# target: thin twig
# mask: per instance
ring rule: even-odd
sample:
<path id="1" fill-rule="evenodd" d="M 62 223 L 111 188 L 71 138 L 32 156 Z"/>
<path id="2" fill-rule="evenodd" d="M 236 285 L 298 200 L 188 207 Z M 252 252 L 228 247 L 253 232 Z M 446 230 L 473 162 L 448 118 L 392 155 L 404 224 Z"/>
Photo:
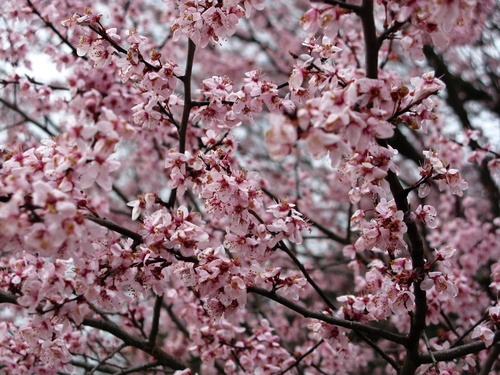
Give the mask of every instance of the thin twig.
<path id="1" fill-rule="evenodd" d="M 71 50 L 73 55 L 76 57 L 81 58 L 85 60 L 87 60 L 87 56 L 79 56 L 77 52 L 77 50 L 69 41 L 69 40 L 60 33 L 51 22 L 46 21 L 34 5 L 30 0 L 27 0 L 27 2 L 30 7 L 35 15 L 36 15 L 43 21 L 45 25 L 49 28 L 60 38 L 62 42 L 68 46 Z"/>
<path id="2" fill-rule="evenodd" d="M 315 282 L 311 277 L 308 272 L 300 261 L 286 245 L 283 241 L 278 242 L 278 247 L 282 250 L 291 258 L 294 263 L 300 270 L 309 283 L 322 299 L 331 310 L 335 310 L 337 309 L 325 294 L 323 291 Z"/>
<path id="3" fill-rule="evenodd" d="M 15 104 L 9 102 L 1 98 L 0 99 L 0 103 L 1 103 L 8 108 L 24 117 L 24 120 L 31 123 L 35 125 L 49 135 L 49 136 L 54 137 L 57 135 L 54 133 L 41 123 L 38 121 L 30 117 Z"/>
<path id="4" fill-rule="evenodd" d="M 124 343 L 116 348 L 104 358 L 100 360 L 99 361 L 88 373 L 88 375 L 93 375 L 99 368 L 102 364 L 106 363 L 106 361 L 110 359 L 117 353 L 123 349 L 128 346 L 128 345 Z"/>
<path id="5" fill-rule="evenodd" d="M 292 364 L 279 373 L 279 375 L 283 375 L 287 372 L 294 368 L 294 367 L 298 366 L 299 363 L 310 354 L 317 348 L 322 344 L 324 343 L 324 339 L 322 339 L 318 342 L 302 355 L 296 359 L 296 361 Z"/>

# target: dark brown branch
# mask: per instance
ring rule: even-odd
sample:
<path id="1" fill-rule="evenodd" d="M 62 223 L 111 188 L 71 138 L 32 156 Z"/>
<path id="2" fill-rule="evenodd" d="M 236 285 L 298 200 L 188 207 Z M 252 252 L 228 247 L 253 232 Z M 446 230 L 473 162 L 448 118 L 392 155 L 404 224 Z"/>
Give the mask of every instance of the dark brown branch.
<path id="1" fill-rule="evenodd" d="M 485 375 L 492 374 L 493 367 L 495 363 L 499 361 L 500 355 L 500 344 L 497 343 L 497 344 L 493 346 L 490 350 L 490 352 L 487 357 L 483 364 L 481 365 L 481 369 L 478 375 Z"/>
<path id="2" fill-rule="evenodd" d="M 358 5 L 347 3 L 343 1 L 339 0 L 312 0 L 312 2 L 319 2 L 324 3 L 330 5 L 337 5 L 342 8 L 350 10 L 357 14 L 361 14 L 362 8 Z"/>
<path id="3" fill-rule="evenodd" d="M 316 319 L 332 325 L 338 326 L 357 331 L 368 333 L 395 343 L 403 345 L 407 345 L 407 339 L 405 336 L 383 329 L 371 326 L 358 322 L 345 320 L 318 312 L 309 310 L 271 291 L 258 287 L 250 287 L 246 289 L 252 293 L 259 294 L 285 306 L 303 316 L 303 317 Z"/>
<path id="4" fill-rule="evenodd" d="M 130 200 L 119 188 L 114 185 L 112 187 L 113 192 L 122 200 L 122 202 L 126 204 L 130 202 Z"/>
<path id="5" fill-rule="evenodd" d="M 420 288 L 421 279 L 414 282 L 415 307 L 414 311 L 411 315 L 411 326 L 409 336 L 409 343 L 407 347 L 407 354 L 400 375 L 413 374 L 418 366 L 419 348 L 419 340 L 425 328 L 427 308 L 426 292 Z M 409 238 L 409 249 L 415 274 L 419 275 L 423 273 L 425 263 L 424 256 L 424 245 L 416 223 L 408 220 L 404 220 L 407 226 L 407 234 Z M 386 179 L 389 183 L 391 191 L 396 203 L 397 208 L 405 213 L 405 217 L 409 211 L 409 207 L 406 194 L 398 178 L 394 172 L 389 171 Z"/>
<path id="6" fill-rule="evenodd" d="M 108 36 L 105 29 L 104 29 L 99 23 L 97 27 L 93 25 L 89 25 L 89 28 L 111 44 L 115 50 L 123 54 L 127 54 L 128 52 L 127 50 L 119 45 L 112 39 Z"/>
<path id="7" fill-rule="evenodd" d="M 362 22 L 364 39 L 365 53 L 365 64 L 366 76 L 367 78 L 376 79 L 378 78 L 378 54 L 380 46 L 379 41 L 377 38 L 374 17 L 374 9 L 373 0 L 363 0 L 360 15 Z"/>
<path id="8" fill-rule="evenodd" d="M 0 290 L 0 303 L 8 303 L 18 305 L 18 303 L 17 301 L 18 297 L 10 293 Z"/>
<path id="9" fill-rule="evenodd" d="M 105 357 L 103 359 L 99 359 L 97 364 L 87 372 L 87 375 L 93 375 L 99 368 L 101 366 L 118 353 L 127 346 L 127 344 L 123 344 L 116 348 L 110 353 Z"/>
<path id="10" fill-rule="evenodd" d="M 192 72 L 194 61 L 194 57 L 196 46 L 193 41 L 189 38 L 188 45 L 188 53 L 185 74 L 182 78 L 184 85 L 184 105 L 180 129 L 179 132 L 179 153 L 184 153 L 186 149 L 186 138 L 187 130 L 189 119 L 190 112 L 192 108 L 191 97 L 191 82 Z"/>
<path id="11" fill-rule="evenodd" d="M 54 91 L 70 91 L 70 89 L 66 87 L 59 86 L 48 84 L 43 83 L 38 81 L 31 77 L 27 75 L 25 75 L 26 79 L 31 83 L 37 86 L 44 86 Z M 18 80 L 10 80 L 0 79 L 0 84 L 5 86 L 10 85 L 14 85 L 18 86 L 22 83 Z"/>
<path id="12" fill-rule="evenodd" d="M 325 234 L 327 237 L 339 243 L 346 245 L 350 244 L 352 242 L 347 238 L 343 238 L 336 234 L 326 227 L 319 223 L 313 220 L 307 216 L 303 215 L 304 219 L 309 222 L 315 227 Z"/>
<path id="13" fill-rule="evenodd" d="M 390 36 L 390 35 L 400 30 L 405 24 L 409 22 L 409 19 L 403 22 L 396 22 L 391 26 L 386 29 L 378 36 L 377 40 L 380 46 L 382 42 L 391 37 Z"/>
<path id="14" fill-rule="evenodd" d="M 429 46 L 424 46 L 424 53 L 430 65 L 434 67 L 436 75 L 441 77 L 446 86 L 447 95 L 446 100 L 447 104 L 453 109 L 464 129 L 473 130 L 473 126 L 469 118 L 468 113 L 464 105 L 464 101 L 469 100 L 479 100 L 486 101 L 491 100 L 490 96 L 475 87 L 474 85 L 455 75 L 450 71 L 442 57 L 436 54 L 434 50 Z M 479 173 L 482 184 L 488 192 L 489 197 L 493 211 L 492 213 L 494 217 L 500 216 L 500 191 L 488 168 L 488 163 L 491 159 L 489 157 L 484 159 L 479 169 Z M 482 148 L 477 141 L 471 139 L 469 143 L 472 150 L 477 150 Z"/>
<path id="15" fill-rule="evenodd" d="M 161 313 L 161 309 L 163 300 L 163 296 L 156 296 L 153 311 L 152 325 L 148 340 L 151 346 L 154 347 L 156 344 L 156 339 L 158 335 L 159 327 L 159 322 Z"/>
<path id="16" fill-rule="evenodd" d="M 94 367 L 92 364 L 81 361 L 73 360 L 72 359 L 69 363 L 74 366 L 77 367 L 82 368 L 88 371 L 91 371 Z M 116 374 L 117 369 L 111 366 L 99 364 L 97 368 L 98 371 L 100 372 L 112 374 Z"/>
<path id="17" fill-rule="evenodd" d="M 30 117 L 15 104 L 9 102 L 1 98 L 0 99 L 0 103 L 1 103 L 6 107 L 17 113 L 23 117 L 25 121 L 29 122 L 33 124 L 42 130 L 50 136 L 55 138 L 56 134 L 51 131 L 44 125 L 38 121 Z"/>
<path id="18" fill-rule="evenodd" d="M 419 365 L 419 341 L 425 328 L 427 307 L 426 292 L 420 288 L 421 279 L 414 282 L 415 307 L 411 315 L 411 325 L 406 348 L 406 355 L 403 365 L 400 370 L 400 375 L 413 375 Z M 363 0 L 361 14 L 365 48 L 365 68 L 367 78 L 378 79 L 378 53 L 380 46 L 379 41 L 377 38 L 374 17 L 373 0 Z M 418 229 L 415 223 L 405 219 L 409 241 L 410 254 L 412 259 L 413 269 L 417 276 L 423 272 L 424 264 L 424 248 L 422 239 Z M 407 194 L 397 176 L 394 172 L 389 171 L 386 179 L 389 183 L 391 191 L 396 203 L 397 209 L 402 211 L 406 216 L 409 212 L 409 207 L 407 199 Z"/>
<path id="19" fill-rule="evenodd" d="M 414 162 L 418 165 L 423 164 L 424 160 L 423 153 L 419 152 L 415 147 L 401 131 L 398 127 L 394 127 L 394 134 L 392 138 L 388 139 L 388 144 L 392 147 L 398 150 L 400 154 L 405 156 Z"/>
<path id="20" fill-rule="evenodd" d="M 175 370 L 181 370 L 188 367 L 158 347 L 151 346 L 149 342 L 138 338 L 129 334 L 120 328 L 118 325 L 111 321 L 91 318 L 85 318 L 82 323 L 84 325 L 105 331 L 122 340 L 126 345 L 135 347 L 151 355 L 158 360 L 158 364 L 168 367 Z M 9 303 L 18 305 L 17 301 L 18 297 L 5 291 L 0 291 L 0 303 Z"/>
<path id="21" fill-rule="evenodd" d="M 305 215 L 301 212 L 300 211 L 300 209 L 296 209 L 301 213 L 305 220 L 309 222 L 318 229 L 322 232 L 329 238 L 339 243 L 347 245 L 351 243 L 349 239 L 345 238 L 342 237 L 333 232 L 329 229 L 321 224 L 313 220 Z M 277 202 L 279 202 L 279 200 L 273 193 L 268 190 L 264 188 L 260 189 L 268 196 L 272 199 Z"/>
<path id="22" fill-rule="evenodd" d="M 154 347 L 150 346 L 148 341 L 141 340 L 129 334 L 123 330 L 116 324 L 113 322 L 90 318 L 85 318 L 82 323 L 84 325 L 105 331 L 122 340 L 126 344 L 137 348 L 149 354 L 158 360 L 159 364 L 163 365 L 175 370 L 182 370 L 188 367 L 175 358 L 158 347 Z"/>
<path id="23" fill-rule="evenodd" d="M 53 31 L 61 40 L 61 41 L 71 49 L 72 53 L 75 57 L 81 58 L 85 60 L 87 60 L 87 56 L 79 56 L 77 52 L 77 50 L 69 41 L 69 40 L 60 33 L 51 22 L 46 21 L 30 0 L 27 0 L 27 2 L 30 7 L 35 15 L 36 15 L 43 21 L 45 25 Z"/>
<path id="24" fill-rule="evenodd" d="M 108 35 L 106 29 L 98 22 L 92 25 L 89 25 L 89 28 L 97 34 L 103 39 L 107 41 L 117 52 L 124 54 L 128 54 L 128 50 L 121 46 L 114 40 Z M 144 59 L 144 58 L 140 52 L 137 55 L 139 61 L 143 63 L 149 71 L 159 71 L 162 67 L 153 65 Z"/>
<path id="25" fill-rule="evenodd" d="M 486 347 L 484 342 L 480 340 L 476 340 L 466 344 L 457 347 L 445 350 L 434 352 L 432 354 L 436 361 L 451 361 L 466 355 L 469 354 L 477 353 L 487 348 Z M 432 363 L 432 358 L 430 354 L 424 354 L 419 357 L 420 364 Z M 493 345 L 500 343 L 500 331 L 496 331 L 493 343 Z M 492 347 L 491 350 L 495 350 Z"/>
<path id="26" fill-rule="evenodd" d="M 278 247 L 282 250 L 291 258 L 293 262 L 300 270 L 309 283 L 318 294 L 325 303 L 332 311 L 337 309 L 322 290 L 311 277 L 308 272 L 300 261 L 293 253 L 284 243 L 283 241 L 278 242 Z"/>
<path id="27" fill-rule="evenodd" d="M 179 129 L 179 153 L 183 154 L 186 150 L 186 143 L 187 129 L 189 122 L 189 118 L 191 110 L 193 107 L 191 93 L 191 83 L 192 71 L 194 63 L 194 58 L 196 47 L 195 43 L 189 38 L 188 45 L 188 50 L 185 74 L 181 78 L 184 85 L 184 104 L 180 128 Z M 173 189 L 169 198 L 168 205 L 169 208 L 173 208 L 175 203 L 177 193 L 177 189 Z"/>
<path id="28" fill-rule="evenodd" d="M 373 349 L 388 363 L 397 371 L 399 371 L 400 367 L 401 366 L 397 364 L 395 360 L 390 357 L 387 353 L 374 342 L 369 338 L 360 332 L 356 330 L 355 332 L 357 336 L 361 338 L 364 341 Z"/>
<path id="29" fill-rule="evenodd" d="M 459 337 L 457 339 L 451 346 L 451 348 L 457 347 L 462 341 L 463 343 L 464 338 L 470 334 L 477 326 L 488 318 L 489 314 L 487 313 L 485 313 L 477 322 L 470 327 Z"/>
<path id="30" fill-rule="evenodd" d="M 418 98 L 416 101 L 412 102 L 402 109 L 399 110 L 386 120 L 388 122 L 392 122 L 398 118 L 398 117 L 407 112 L 413 107 L 419 104 L 425 99 L 429 97 L 438 93 L 438 91 L 433 91 L 435 92 L 428 93 L 428 94 Z"/>
<path id="31" fill-rule="evenodd" d="M 133 240 L 132 250 L 133 249 L 143 242 L 142 236 L 137 233 L 132 231 L 113 222 L 107 219 L 94 216 L 90 215 L 87 215 L 86 218 L 87 219 L 120 234 Z"/>
<path id="32" fill-rule="evenodd" d="M 292 364 L 279 373 L 279 375 L 283 375 L 295 367 L 297 367 L 301 361 L 305 358 L 320 346 L 324 341 L 322 338 L 319 342 L 318 342 L 302 355 L 296 359 L 296 361 Z"/>
<path id="33" fill-rule="evenodd" d="M 148 363 L 125 369 L 122 370 L 118 372 L 114 372 L 114 375 L 121 375 L 137 373 L 143 373 L 144 371 L 161 365 L 160 361 L 153 361 L 155 362 Z"/>
<path id="34" fill-rule="evenodd" d="M 163 306 L 166 310 L 169 316 L 178 329 L 181 331 L 186 338 L 189 338 L 190 336 L 189 332 L 186 327 L 179 319 L 175 314 L 172 309 L 172 305 L 170 304 L 163 303 Z"/>

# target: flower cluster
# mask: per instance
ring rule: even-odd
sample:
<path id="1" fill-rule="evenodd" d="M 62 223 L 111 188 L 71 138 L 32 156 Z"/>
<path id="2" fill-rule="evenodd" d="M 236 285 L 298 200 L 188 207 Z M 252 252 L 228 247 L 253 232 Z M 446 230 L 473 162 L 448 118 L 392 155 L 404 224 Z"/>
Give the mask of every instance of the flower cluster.
<path id="1" fill-rule="evenodd" d="M 397 209 L 394 200 L 388 201 L 382 198 L 375 208 L 372 219 L 367 220 L 367 213 L 362 210 L 356 211 L 351 219 L 353 226 L 361 231 L 361 235 L 355 243 L 353 248 L 358 252 L 369 250 L 387 251 L 390 254 L 396 254 L 402 249 L 406 249 L 407 245 L 403 237 L 406 232 L 407 227 L 404 221 L 404 213 Z"/>
<path id="2" fill-rule="evenodd" d="M 44 140 L 40 146 L 23 152 L 12 153 L 3 165 L 0 177 L 0 183 L 6 201 L 0 217 L 4 231 L 4 241 L 7 248 L 20 243 L 25 250 L 45 256 L 57 255 L 67 258 L 84 251 L 91 252 L 93 248 L 87 238 L 93 234 L 100 236 L 94 225 L 84 220 L 85 215 L 93 212 L 83 189 L 88 189 L 97 184 L 108 192 L 112 187 L 110 174 L 119 167 L 119 162 L 111 158 L 120 137 L 130 137 L 131 133 L 128 124 L 117 118 L 113 112 L 103 108 L 100 118 L 93 126 L 83 126 L 79 124 L 71 126 L 66 134 L 52 140 Z"/>
<path id="3" fill-rule="evenodd" d="M 260 10 L 264 9 L 265 3 L 263 0 L 224 0 L 221 5 L 220 1 L 208 0 L 200 0 L 196 1 L 186 0 L 176 0 L 176 4 L 178 8 L 179 15 L 174 21 L 171 27 L 174 40 L 178 39 L 183 35 L 187 35 L 196 44 L 202 47 L 206 47 L 209 42 L 219 42 L 235 33 L 237 24 L 240 19 L 244 17 L 250 17 L 253 8 Z"/>
<path id="4" fill-rule="evenodd" d="M 490 73 L 497 67 L 489 54 L 495 30 L 487 19 L 494 0 L 425 0 L 331 1 L 199 0 L 103 2 L 29 1 L 22 4 L 7 0 L 0 25 L 0 58 L 5 75 L 0 82 L 0 363 L 9 374 L 72 372 L 141 372 L 257 374 L 375 372 L 484 373 L 498 370 L 491 364 L 500 326 L 500 310 L 495 298 L 500 289 L 498 182 L 495 175 L 500 159 L 483 126 L 494 113 L 496 94 Z M 38 76 L 33 52 L 49 57 L 59 74 Z M 450 136 L 446 115 L 453 110 L 464 127 Z M 427 64 L 415 64 L 414 59 L 427 58 Z M 459 53 L 464 42 L 468 53 Z"/>
<path id="5" fill-rule="evenodd" d="M 447 186 L 452 193 L 459 196 L 463 196 L 463 191 L 468 188 L 468 184 L 461 176 L 459 171 L 447 165 L 440 159 L 437 151 L 433 150 L 423 151 L 426 158 L 426 162 L 420 169 L 420 175 L 429 179 L 419 186 L 418 193 L 419 197 L 424 197 L 428 195 L 430 191 L 430 181 L 434 180 L 437 182 L 439 190 L 443 191 Z"/>
<path id="6" fill-rule="evenodd" d="M 271 113 L 279 113 L 285 111 L 293 110 L 293 104 L 287 97 L 283 98 L 279 96 L 277 85 L 264 79 L 259 71 L 255 70 L 245 73 L 244 83 L 240 90 L 236 91 L 233 90 L 233 82 L 227 77 L 222 77 L 214 76 L 203 81 L 203 86 L 198 92 L 202 97 L 202 99 L 209 101 L 208 105 L 199 108 L 194 117 L 193 121 L 201 119 L 206 127 L 214 131 L 218 134 L 225 128 L 231 128 L 242 123 L 240 121 L 247 121 L 253 124 L 255 115 L 259 114 L 263 109 L 264 104 Z"/>

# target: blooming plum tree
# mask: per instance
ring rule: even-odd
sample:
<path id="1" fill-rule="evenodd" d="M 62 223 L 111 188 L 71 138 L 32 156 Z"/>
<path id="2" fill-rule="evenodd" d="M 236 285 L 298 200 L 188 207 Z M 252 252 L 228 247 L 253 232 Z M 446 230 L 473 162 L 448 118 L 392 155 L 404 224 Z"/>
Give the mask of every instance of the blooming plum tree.
<path id="1" fill-rule="evenodd" d="M 498 79 L 498 4 L 493 0 L 272 0 L 172 0 L 168 1 L 6 0 L 1 4 L 0 259 L 0 373 L 5 374 L 354 374 L 500 374 L 500 215 L 498 131 L 500 112 L 500 83 Z"/>

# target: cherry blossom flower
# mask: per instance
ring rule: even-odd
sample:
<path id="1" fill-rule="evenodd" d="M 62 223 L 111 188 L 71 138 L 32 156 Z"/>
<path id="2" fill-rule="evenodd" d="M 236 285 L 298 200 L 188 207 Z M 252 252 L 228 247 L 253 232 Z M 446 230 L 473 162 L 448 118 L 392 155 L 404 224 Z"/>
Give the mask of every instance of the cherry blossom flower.
<path id="1" fill-rule="evenodd" d="M 432 206 L 428 205 L 419 205 L 415 211 L 414 214 L 414 218 L 417 219 L 422 222 L 430 228 L 436 228 L 438 224 L 436 220 L 437 213 L 436 209 Z"/>
<path id="2" fill-rule="evenodd" d="M 484 342 L 486 346 L 486 347 L 490 347 L 492 345 L 495 334 L 494 333 L 491 329 L 481 324 L 477 326 L 476 326 L 473 331 L 471 337 L 472 339 L 478 338 Z"/>

